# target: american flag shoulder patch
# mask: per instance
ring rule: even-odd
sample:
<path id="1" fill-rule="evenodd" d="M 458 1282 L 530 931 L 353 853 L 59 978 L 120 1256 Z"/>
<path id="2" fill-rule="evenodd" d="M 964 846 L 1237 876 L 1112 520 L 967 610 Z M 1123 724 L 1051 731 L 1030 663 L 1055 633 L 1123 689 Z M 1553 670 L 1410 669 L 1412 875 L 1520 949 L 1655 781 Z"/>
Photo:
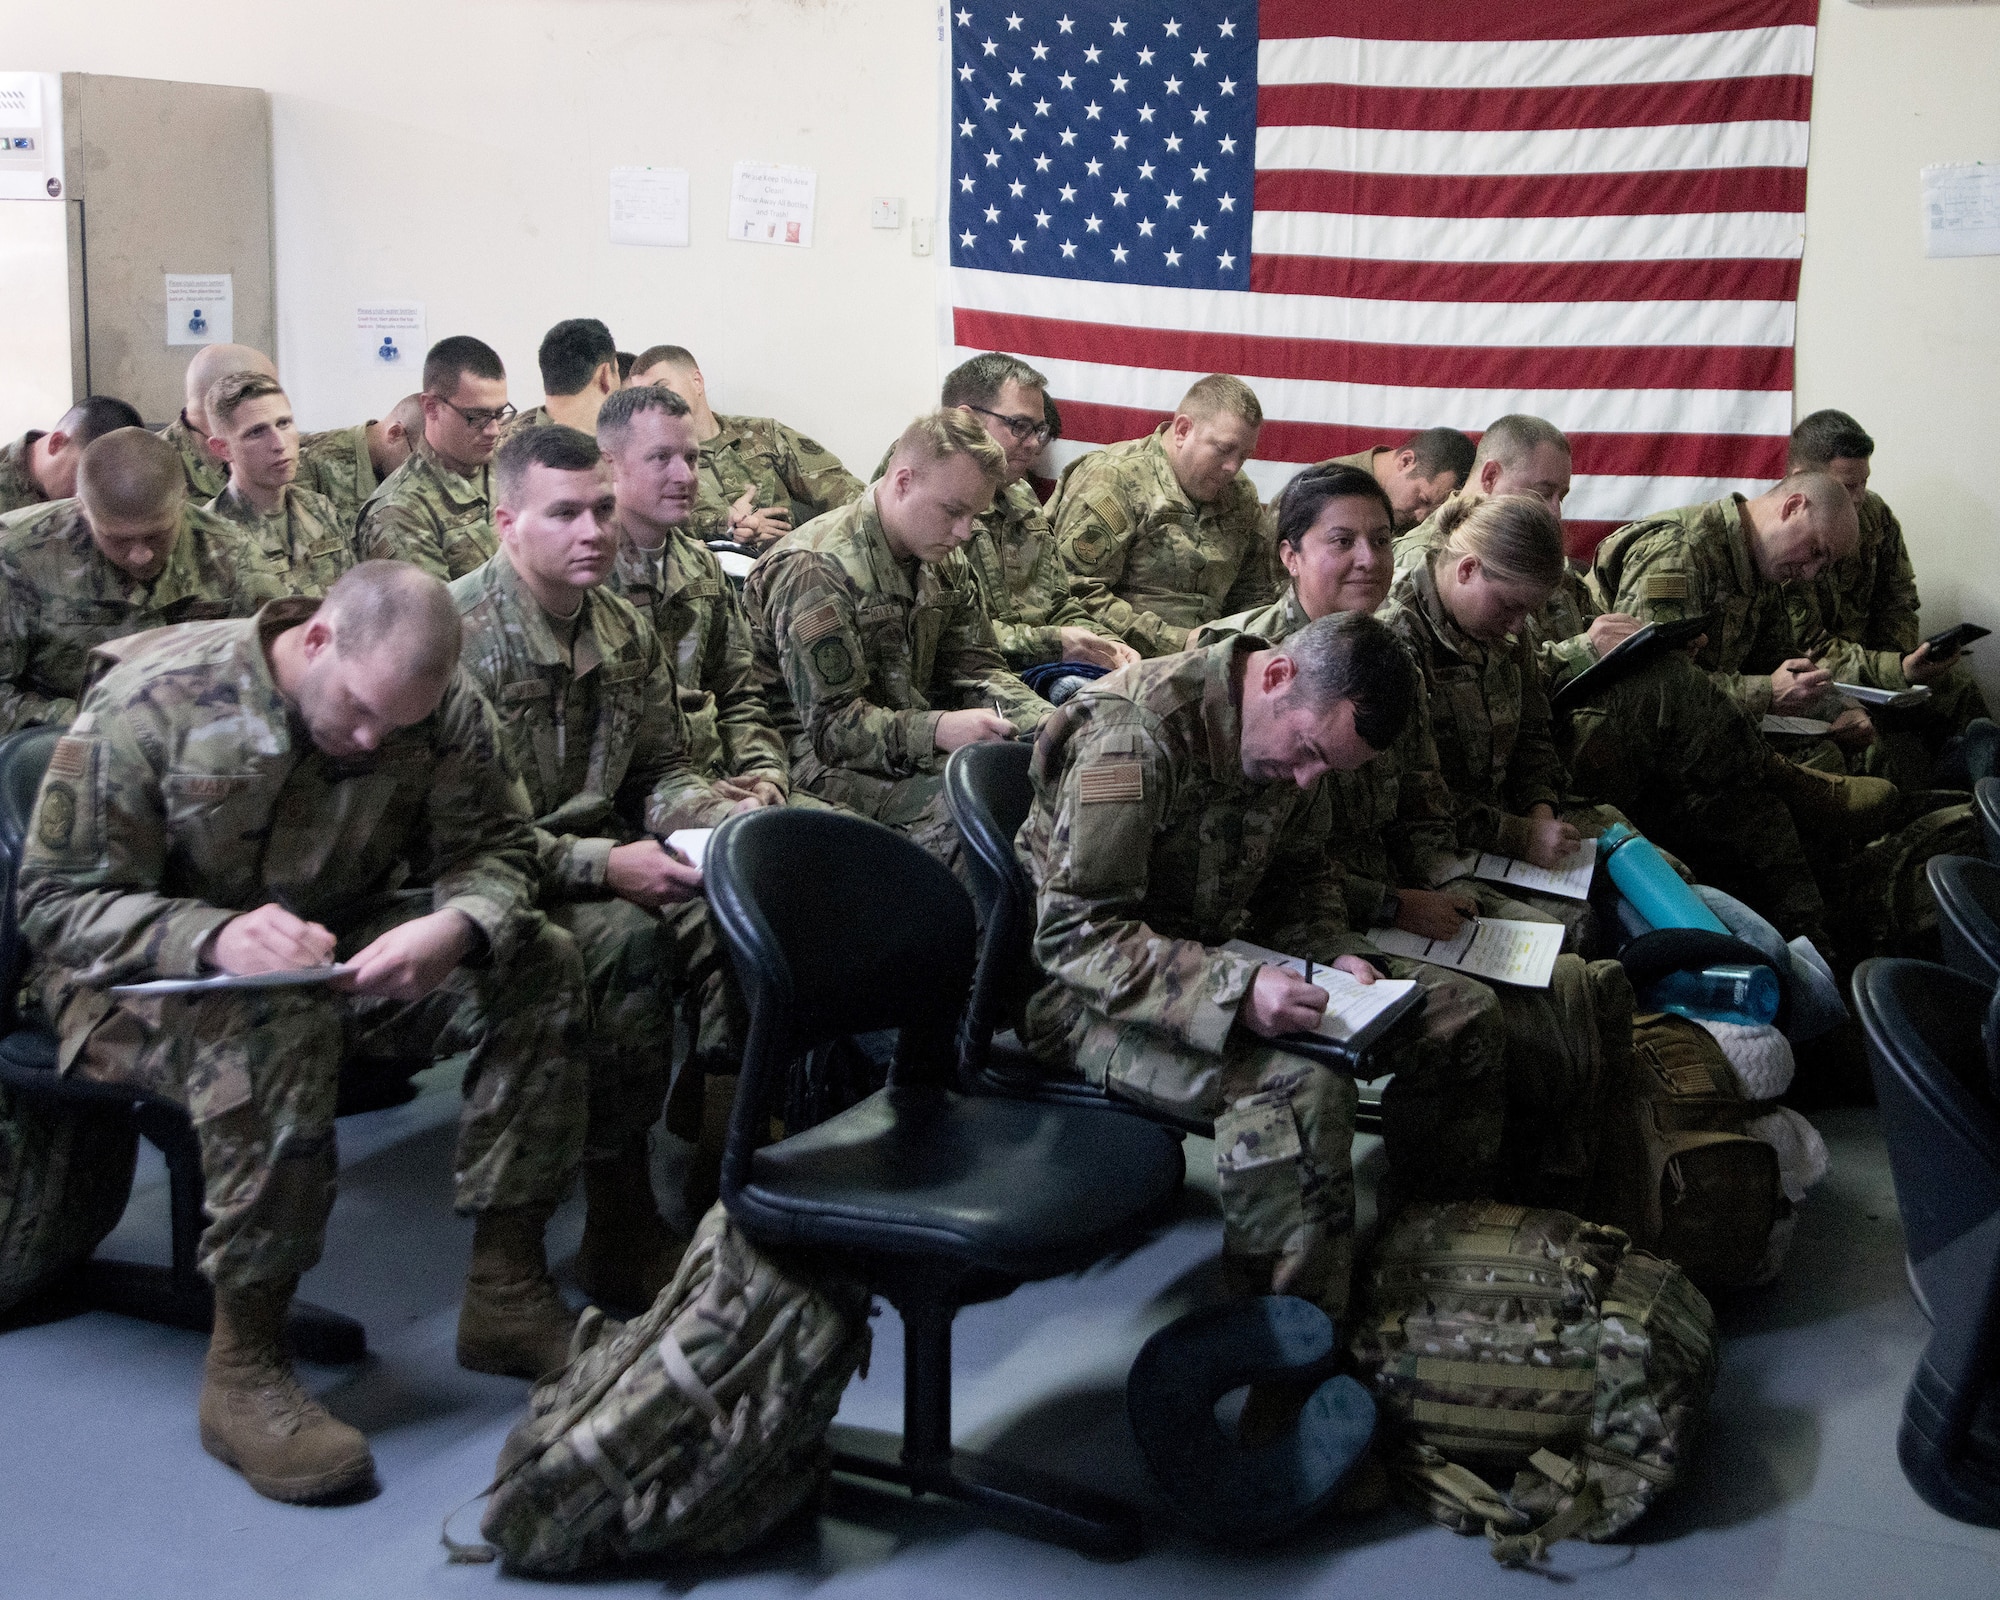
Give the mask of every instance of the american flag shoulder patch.
<path id="1" fill-rule="evenodd" d="M 1687 600 L 1689 593 L 1689 581 L 1686 573 L 1663 573 L 1646 577 L 1643 581 L 1642 591 L 1646 600 Z"/>
<path id="2" fill-rule="evenodd" d="M 86 740 L 66 736 L 58 740 L 51 755 L 47 770 L 58 777 L 81 778 L 88 773 L 92 745 Z"/>
<path id="3" fill-rule="evenodd" d="M 795 623 L 792 630 L 795 638 L 801 645 L 808 646 L 837 631 L 839 627 L 839 614 L 834 602 L 828 600 L 804 614 Z"/>
<path id="4" fill-rule="evenodd" d="M 1144 796 L 1144 770 L 1141 762 L 1129 759 L 1095 761 L 1086 765 L 1079 771 L 1078 784 L 1081 803 L 1085 805 L 1138 802 Z"/>

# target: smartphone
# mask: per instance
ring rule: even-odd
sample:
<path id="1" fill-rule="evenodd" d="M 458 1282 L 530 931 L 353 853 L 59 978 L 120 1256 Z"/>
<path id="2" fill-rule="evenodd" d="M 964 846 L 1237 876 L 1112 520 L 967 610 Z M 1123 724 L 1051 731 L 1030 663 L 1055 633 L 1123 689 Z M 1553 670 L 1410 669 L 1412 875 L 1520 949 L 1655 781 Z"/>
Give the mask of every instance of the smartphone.
<path id="1" fill-rule="evenodd" d="M 1991 630 L 1974 624 L 1962 623 L 1931 636 L 1924 641 L 1933 659 L 1945 659 L 1955 655 L 1972 643 L 1989 635 Z"/>

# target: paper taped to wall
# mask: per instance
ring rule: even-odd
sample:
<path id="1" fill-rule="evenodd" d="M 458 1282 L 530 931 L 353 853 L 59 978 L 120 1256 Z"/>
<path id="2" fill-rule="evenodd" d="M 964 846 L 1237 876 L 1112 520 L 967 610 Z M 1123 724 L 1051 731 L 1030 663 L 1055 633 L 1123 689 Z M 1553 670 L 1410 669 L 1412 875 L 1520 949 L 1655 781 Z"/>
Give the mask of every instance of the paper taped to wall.
<path id="1" fill-rule="evenodd" d="M 2000 254 L 2000 165 L 1981 162 L 1933 164 L 1921 170 L 1925 248 L 1927 257 L 1940 258 Z"/>
<path id="2" fill-rule="evenodd" d="M 690 179 L 687 169 L 644 166 L 622 166 L 611 169 L 609 239 L 614 244 L 683 248 L 689 246 Z"/>
<path id="3" fill-rule="evenodd" d="M 816 190 L 816 172 L 803 167 L 740 162 L 733 166 L 728 233 L 733 240 L 803 247 L 812 245 Z"/>
<path id="4" fill-rule="evenodd" d="M 207 274 L 181 274 L 165 273 L 166 341 L 167 346 L 195 346 L 233 342 L 233 275 L 229 273 Z"/>

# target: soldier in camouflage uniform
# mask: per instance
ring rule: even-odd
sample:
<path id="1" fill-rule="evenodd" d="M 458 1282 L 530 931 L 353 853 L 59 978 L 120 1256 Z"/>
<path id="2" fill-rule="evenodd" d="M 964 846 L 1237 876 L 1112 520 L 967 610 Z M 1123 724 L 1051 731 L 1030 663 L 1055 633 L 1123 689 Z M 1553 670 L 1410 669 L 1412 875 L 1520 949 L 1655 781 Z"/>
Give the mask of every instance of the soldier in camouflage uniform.
<path id="1" fill-rule="evenodd" d="M 75 716 L 93 649 L 111 639 L 179 622 L 248 615 L 266 601 L 287 593 L 284 576 L 238 528 L 186 503 L 178 462 L 163 441 L 142 429 L 126 428 L 107 434 L 89 446 L 79 471 L 79 497 L 16 514 L 0 532 L 0 733 L 38 724 L 66 725 Z"/>
<path id="2" fill-rule="evenodd" d="M 969 743 L 1011 738 L 1037 727 L 1051 708 L 1007 671 L 960 551 L 1004 470 L 1004 456 L 976 420 L 953 408 L 920 418 L 907 429 L 892 454 L 890 471 L 860 499 L 799 529 L 757 562 L 744 595 L 756 642 L 758 674 L 780 732 L 787 738 L 794 786 L 897 828 L 949 865 L 956 865 L 962 843 L 943 800 L 943 764 L 950 751 Z"/>
<path id="3" fill-rule="evenodd" d="M 1507 1041 L 1506 1104 L 1487 1103 L 1494 1129 L 1504 1124 L 1501 1178 L 1488 1192 L 1519 1202 L 1581 1210 L 1591 1197 L 1607 1097 L 1618 1092 L 1633 1005 L 1621 968 L 1559 955 L 1547 990 L 1495 989 Z M 1421 675 L 1410 719 L 1392 747 L 1359 769 L 1328 774 L 1335 812 L 1331 847 L 1343 865 L 1349 925 L 1360 930 L 1389 925 L 1429 938 L 1455 938 L 1469 915 L 1552 921 L 1551 915 L 1503 895 L 1495 885 L 1463 876 L 1471 862 L 1459 851 L 1450 794 L 1440 774 Z M 1390 588 L 1392 506 L 1375 478 L 1360 469 L 1318 467 L 1298 474 L 1278 502 L 1278 551 L 1291 582 L 1274 606 L 1204 627 L 1202 644 L 1240 634 L 1279 644 L 1322 615 L 1375 613 Z M 1421 1104 L 1432 1085 L 1420 1074 L 1393 1080 L 1384 1095 L 1385 1136 L 1399 1194 L 1409 1173 L 1434 1174 L 1439 1108 Z M 1472 982 L 1421 963 L 1409 970 L 1430 985 L 1463 986 Z M 1408 1102 L 1414 1097 L 1426 1115 L 1412 1123 Z M 1438 1014 L 1469 1015 L 1462 1003 Z"/>
<path id="4" fill-rule="evenodd" d="M 772 418 L 713 413 L 707 400 L 705 381 L 692 354 L 680 346 L 652 346 L 635 359 L 630 383 L 670 387 L 690 404 L 700 448 L 698 498 L 689 529 L 698 540 L 731 540 L 750 549 L 765 549 L 791 529 L 852 502 L 865 486 L 820 444 Z"/>
<path id="5" fill-rule="evenodd" d="M 1079 457 L 1064 469 L 1048 515 L 1074 596 L 1090 614 L 1098 631 L 1150 657 L 1183 651 L 1196 628 L 1221 616 L 1267 604 L 1273 596 L 1270 543 L 1256 490 L 1240 469 L 1254 450 L 1263 412 L 1253 392 L 1234 377 L 1214 373 L 1196 382 L 1171 418 L 1150 436 Z"/>
<path id="6" fill-rule="evenodd" d="M 561 425 L 594 436 L 600 407 L 621 385 L 616 343 L 605 324 L 591 317 L 560 321 L 546 333 L 538 349 L 538 362 L 545 398 L 544 403 L 516 417 L 508 424 L 502 441 L 530 427 Z"/>
<path id="7" fill-rule="evenodd" d="M 233 372 L 255 372 L 275 380 L 277 372 L 269 356 L 251 347 L 234 343 L 203 346 L 194 353 L 184 376 L 184 408 L 161 434 L 179 456 L 188 495 L 197 504 L 206 504 L 220 494 L 227 483 L 228 467 L 211 452 L 207 442 L 214 432 L 205 410 L 206 395 L 218 380 Z"/>
<path id="8" fill-rule="evenodd" d="M 1384 961 L 1348 922 L 1326 772 L 1358 766 L 1392 743 L 1411 705 L 1413 672 L 1380 625 L 1352 614 L 1322 619 L 1274 650 L 1249 637 L 1137 665 L 1088 686 L 1054 715 L 1038 740 L 1033 767 L 1035 802 L 1015 846 L 1038 894 L 1034 957 L 1050 980 L 1027 1005 L 1022 1039 L 1051 1070 L 1072 1072 L 1159 1113 L 1214 1122 L 1227 1274 L 1237 1293 L 1296 1293 L 1339 1317 L 1346 1307 L 1352 1261 L 1353 1187 L 1349 1153 L 1357 1094 L 1352 1080 L 1269 1042 L 1316 1026 L 1325 999 L 1294 973 L 1221 948 L 1236 937 L 1371 979 Z M 1498 1022 L 1490 993 L 1448 978 L 1392 1051 L 1399 1073 L 1430 1071 L 1464 1093 L 1459 1105 L 1502 1092 Z M 1477 1183 L 1495 1169 L 1499 1117 L 1482 1116 L 1473 1149 L 1446 1138 L 1461 1178 Z"/>
<path id="9" fill-rule="evenodd" d="M 413 440 L 423 432 L 422 395 L 412 394 L 399 401 L 385 418 L 350 427 L 301 434 L 298 483 L 332 501 L 342 526 L 352 534 L 361 510 L 376 488 L 411 457 Z"/>
<path id="10" fill-rule="evenodd" d="M 337 1174 L 333 1104 L 343 1051 L 399 1056 L 470 1048 L 455 1172 L 456 1206 L 478 1220 L 459 1328 L 459 1361 L 475 1369 L 532 1375 L 563 1360 L 572 1319 L 546 1274 L 541 1230 L 572 1179 L 583 1135 L 582 972 L 572 941 L 534 912 L 535 842 L 523 795 L 486 703 L 457 670 L 459 620 L 443 587 L 406 567 L 372 563 L 347 574 L 325 600 L 282 599 L 250 619 L 188 625 L 105 646 L 111 666 L 54 752 L 30 824 L 19 889 L 22 928 L 36 956 L 29 988 L 58 1037 L 60 1071 L 164 1095 L 187 1106 L 201 1145 L 208 1217 L 199 1263 L 216 1288 L 215 1328 L 200 1405 L 202 1443 L 272 1497 L 308 1502 L 352 1490 L 373 1472 L 366 1442 L 299 1389 L 282 1348 L 285 1313 L 299 1276 L 318 1259 Z M 337 982 L 147 999 L 114 997 L 113 984 L 312 968 L 339 957 L 353 970 Z"/>
<path id="11" fill-rule="evenodd" d="M 665 1101 L 677 1002 L 682 994 L 722 978 L 724 961 L 701 898 L 701 873 L 655 841 L 678 827 L 713 825 L 744 804 L 719 794 L 693 770 L 670 659 L 643 615 L 604 586 L 618 549 L 612 487 L 594 439 L 555 424 L 511 437 L 496 454 L 496 521 L 503 548 L 451 588 L 465 625 L 464 671 L 498 710 L 501 736 L 536 814 L 543 908 L 580 949 L 593 1010 L 589 1124 L 583 1161 L 587 1212 L 577 1271 L 587 1293 L 622 1306 L 647 1306 L 672 1274 L 682 1248 L 660 1217 L 650 1177 L 649 1132 Z"/>
<path id="12" fill-rule="evenodd" d="M 508 403 L 504 367 L 490 347 L 470 336 L 454 336 L 435 344 L 425 358 L 423 399 L 424 428 L 410 458 L 373 493 L 360 514 L 355 549 L 361 559 L 405 559 L 446 582 L 466 574 L 490 558 L 497 544 L 491 517 L 490 460 L 505 425 L 515 414 Z"/>
<path id="13" fill-rule="evenodd" d="M 1898 520 L 1882 498 L 1868 488 L 1874 442 L 1851 416 L 1832 410 L 1810 414 L 1793 430 L 1787 470 L 1824 472 L 1845 488 L 1857 511 L 1859 546 L 1853 555 L 1834 563 L 1815 580 L 1787 585 L 1792 627 L 1805 654 L 1838 681 L 1896 691 L 1924 684 L 1932 696 L 1924 705 L 1905 712 L 1887 708 L 1873 714 L 1883 738 L 1859 754 L 1864 767 L 1912 787 L 1927 787 L 1946 741 L 1989 712 L 1977 683 L 1964 660 L 1932 657 L 1919 628 L 1920 601 L 1913 567 Z"/>
<path id="14" fill-rule="evenodd" d="M 125 402 L 108 397 L 93 396 L 69 408 L 53 431 L 30 430 L 0 453 L 0 516 L 75 495 L 75 482 L 83 451 L 97 438 L 118 428 L 143 426 L 139 413 Z"/>
<path id="15" fill-rule="evenodd" d="M 1399 446 L 1377 446 L 1317 463 L 1320 468 L 1349 467 L 1371 473 L 1390 499 L 1396 531 L 1401 533 L 1425 521 L 1445 499 L 1465 485 L 1473 460 L 1473 443 L 1463 432 L 1440 426 L 1414 433 Z"/>
<path id="16" fill-rule="evenodd" d="M 227 375 L 209 390 L 204 409 L 215 432 L 210 444 L 231 469 L 228 485 L 205 509 L 244 530 L 272 567 L 283 574 L 288 592 L 319 597 L 356 561 L 348 531 L 331 501 L 297 484 L 299 442 L 289 400 L 275 380 L 253 372 Z"/>

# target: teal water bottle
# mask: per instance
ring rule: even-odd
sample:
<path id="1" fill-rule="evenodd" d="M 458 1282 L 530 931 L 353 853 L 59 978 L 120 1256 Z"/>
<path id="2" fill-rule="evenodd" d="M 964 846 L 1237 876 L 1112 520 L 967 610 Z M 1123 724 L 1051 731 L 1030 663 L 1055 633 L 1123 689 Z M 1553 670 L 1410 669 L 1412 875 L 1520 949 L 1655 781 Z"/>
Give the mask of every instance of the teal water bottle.
<path id="1" fill-rule="evenodd" d="M 1696 928 L 1727 935 L 1730 931 L 1671 868 L 1650 841 L 1622 822 L 1610 826 L 1599 838 L 1599 854 L 1616 887 L 1653 928 Z"/>
<path id="2" fill-rule="evenodd" d="M 1644 988 L 1641 995 L 1642 1009 L 1669 1011 L 1688 1017 L 1736 1023 L 1748 1026 L 1769 1025 L 1775 1018 L 1780 1004 L 1780 987 L 1775 973 L 1767 966 L 1717 965 L 1694 971 L 1671 971 Z"/>

